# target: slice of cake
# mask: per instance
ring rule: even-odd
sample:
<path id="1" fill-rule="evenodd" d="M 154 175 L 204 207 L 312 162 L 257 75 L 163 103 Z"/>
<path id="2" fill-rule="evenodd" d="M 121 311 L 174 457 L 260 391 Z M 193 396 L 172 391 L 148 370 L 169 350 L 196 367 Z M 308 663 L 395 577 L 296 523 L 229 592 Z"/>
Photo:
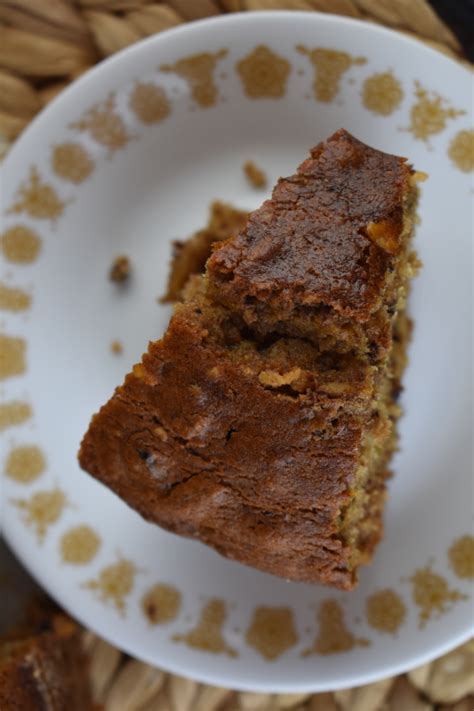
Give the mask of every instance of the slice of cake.
<path id="1" fill-rule="evenodd" d="M 243 231 L 215 248 L 204 277 L 191 277 L 162 340 L 152 343 L 143 358 L 92 421 L 79 455 L 81 466 L 112 489 L 145 518 L 177 533 L 201 540 L 228 557 L 289 579 L 325 583 L 349 590 L 356 582 L 358 565 L 369 561 L 382 532 L 382 517 L 389 460 L 396 446 L 395 423 L 400 413 L 397 402 L 410 327 L 403 306 L 414 262 L 410 245 L 416 195 L 413 170 L 403 160 L 367 147 L 341 130 L 314 150 L 296 176 L 279 182 L 271 199 L 252 215 Z"/>
<path id="2" fill-rule="evenodd" d="M 39 711 L 43 709 L 50 711 L 92 711 L 93 706 L 89 685 L 87 659 L 81 647 L 80 631 L 77 625 L 68 617 L 52 606 L 48 604 L 33 607 L 27 622 L 0 641 L 0 711 Z"/>

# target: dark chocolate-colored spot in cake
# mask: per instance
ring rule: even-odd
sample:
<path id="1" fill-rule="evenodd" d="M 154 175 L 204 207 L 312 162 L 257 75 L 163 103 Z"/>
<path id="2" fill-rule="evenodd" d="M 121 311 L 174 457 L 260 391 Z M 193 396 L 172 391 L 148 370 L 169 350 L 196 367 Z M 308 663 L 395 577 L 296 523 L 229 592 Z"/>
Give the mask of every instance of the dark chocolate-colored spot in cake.
<path id="1" fill-rule="evenodd" d="M 262 352 L 272 347 L 281 337 L 278 333 L 274 332 L 268 334 L 264 337 L 259 338 L 257 342 L 257 351 Z M 252 333 L 249 329 L 245 328 L 242 333 L 243 337 L 247 340 L 252 340 Z"/>
<path id="2" fill-rule="evenodd" d="M 400 383 L 398 383 L 392 387 L 392 398 L 394 402 L 398 401 L 402 393 L 404 388 L 403 387 Z"/>
<path id="3" fill-rule="evenodd" d="M 271 389 L 273 393 L 274 393 L 297 399 L 300 397 L 301 393 L 300 393 L 292 388 L 291 385 L 282 385 Z"/>
<path id="4" fill-rule="evenodd" d="M 376 364 L 378 359 L 379 349 L 377 343 L 373 342 L 369 345 L 368 355 L 368 359 L 371 364 Z"/>
<path id="5" fill-rule="evenodd" d="M 226 436 L 226 441 L 230 441 L 230 438 L 231 440 L 233 434 L 237 432 L 237 430 L 230 428 L 227 433 Z"/>
<path id="6" fill-rule="evenodd" d="M 330 352 L 326 352 L 321 355 L 318 360 L 318 364 L 319 368 L 322 372 L 334 370 L 338 370 L 337 362 L 335 356 Z"/>
<path id="7" fill-rule="evenodd" d="M 138 450 L 138 454 L 140 458 L 141 459 L 145 461 L 150 457 L 150 454 L 147 452 L 142 450 Z"/>
<path id="8" fill-rule="evenodd" d="M 225 344 L 229 346 L 238 345 L 241 341 L 241 333 L 237 325 L 229 320 L 222 323 L 222 331 L 224 336 Z"/>

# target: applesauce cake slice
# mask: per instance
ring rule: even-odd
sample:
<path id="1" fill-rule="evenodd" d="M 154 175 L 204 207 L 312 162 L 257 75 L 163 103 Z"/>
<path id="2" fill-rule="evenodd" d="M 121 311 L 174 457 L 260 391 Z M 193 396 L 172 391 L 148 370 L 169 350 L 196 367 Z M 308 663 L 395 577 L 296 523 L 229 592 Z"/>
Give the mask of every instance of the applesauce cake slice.
<path id="1" fill-rule="evenodd" d="M 225 556 L 291 580 L 321 582 L 347 590 L 356 585 L 358 566 L 369 561 L 382 534 L 382 519 L 390 458 L 396 447 L 396 422 L 401 412 L 397 403 L 410 328 L 405 311 L 406 294 L 415 263 L 410 244 L 416 200 L 414 173 L 403 159 L 379 153 L 341 131 L 316 148 L 294 177 L 279 182 L 270 201 L 252 215 L 242 231 L 216 247 L 203 276 L 191 277 L 162 340 L 154 342 L 106 405 L 93 418 L 78 455 L 82 467 L 113 490 L 146 519 L 176 533 L 201 540 Z"/>

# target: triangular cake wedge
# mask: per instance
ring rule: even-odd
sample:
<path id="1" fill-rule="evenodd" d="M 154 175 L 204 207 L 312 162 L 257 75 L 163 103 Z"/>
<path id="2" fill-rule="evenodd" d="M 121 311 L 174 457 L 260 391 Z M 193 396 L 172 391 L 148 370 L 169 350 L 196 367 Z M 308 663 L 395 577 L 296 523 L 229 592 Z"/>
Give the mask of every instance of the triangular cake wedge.
<path id="1" fill-rule="evenodd" d="M 227 557 L 294 581 L 321 582 L 348 590 L 356 583 L 358 566 L 369 561 L 382 532 L 382 517 L 389 460 L 396 446 L 395 424 L 400 411 L 396 403 L 410 327 L 403 306 L 414 261 L 409 248 L 416 192 L 414 173 L 404 160 L 369 148 L 341 130 L 315 149 L 296 175 L 279 181 L 271 199 L 252 215 L 243 231 L 215 248 L 204 277 L 190 278 L 182 303 L 177 305 L 164 338 L 155 342 L 92 422 L 82 443 L 79 458 L 82 467 L 113 490 L 146 519 L 176 533 L 203 541 Z M 346 338 L 329 333 L 332 322 L 343 328 L 339 315 L 356 326 Z M 311 303 L 322 305 L 299 320 L 294 309 Z M 350 285 L 351 268 L 358 286 Z M 282 318 L 277 318 L 279 303 L 283 305 Z M 368 336 L 378 344 L 376 353 Z"/>

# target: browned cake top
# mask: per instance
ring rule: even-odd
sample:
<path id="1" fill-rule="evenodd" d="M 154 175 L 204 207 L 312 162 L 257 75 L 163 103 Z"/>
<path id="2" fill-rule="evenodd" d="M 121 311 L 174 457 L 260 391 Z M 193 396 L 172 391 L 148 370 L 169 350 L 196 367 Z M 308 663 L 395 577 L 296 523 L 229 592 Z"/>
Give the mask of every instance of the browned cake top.
<path id="1" fill-rule="evenodd" d="M 262 300 L 273 305 L 298 303 L 310 305 L 325 304 L 363 321 L 379 304 L 386 276 L 400 245 L 403 226 L 403 205 L 411 170 L 405 159 L 381 152 L 366 145 L 342 129 L 311 151 L 311 157 L 301 164 L 295 175 L 279 180 L 271 199 L 250 215 L 246 228 L 215 251 L 208 263 L 208 278 L 224 301 L 243 304 Z"/>

